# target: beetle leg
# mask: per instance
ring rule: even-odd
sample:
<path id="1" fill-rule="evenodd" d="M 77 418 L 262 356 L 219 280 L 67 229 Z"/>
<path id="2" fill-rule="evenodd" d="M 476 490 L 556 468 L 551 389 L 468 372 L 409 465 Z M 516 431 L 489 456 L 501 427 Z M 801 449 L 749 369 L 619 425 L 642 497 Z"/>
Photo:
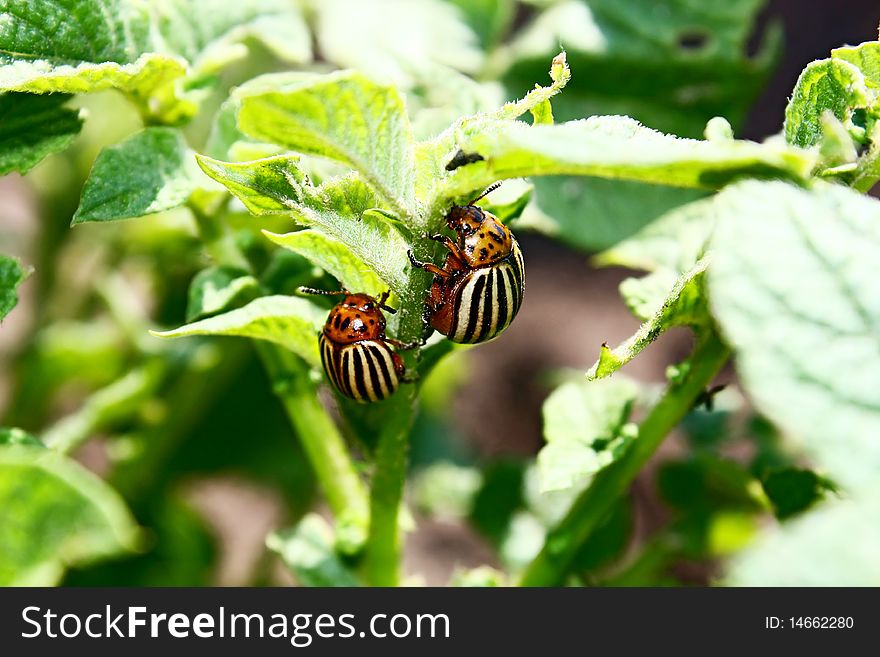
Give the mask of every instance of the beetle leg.
<path id="1" fill-rule="evenodd" d="M 419 261 L 415 258 L 411 250 L 408 250 L 407 254 L 411 263 L 414 267 L 422 269 L 434 275 L 444 278 L 448 278 L 452 276 L 449 272 L 431 263 L 427 263 Z"/>
<path id="2" fill-rule="evenodd" d="M 459 262 L 466 262 L 461 252 L 461 245 L 454 242 L 447 236 L 440 234 L 430 235 L 429 238 L 444 245 Z"/>

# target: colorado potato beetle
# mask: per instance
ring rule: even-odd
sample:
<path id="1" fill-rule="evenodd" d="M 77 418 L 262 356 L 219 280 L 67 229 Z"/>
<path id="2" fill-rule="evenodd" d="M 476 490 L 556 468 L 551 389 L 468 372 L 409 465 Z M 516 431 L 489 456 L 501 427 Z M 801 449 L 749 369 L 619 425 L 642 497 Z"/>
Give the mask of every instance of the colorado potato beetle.
<path id="1" fill-rule="evenodd" d="M 299 288 L 301 293 L 323 295 L 345 295 L 343 300 L 333 307 L 321 332 L 319 342 L 322 364 L 327 376 L 335 389 L 345 396 L 361 402 L 373 402 L 382 400 L 393 394 L 403 382 L 407 382 L 403 360 L 390 346 L 402 349 L 413 348 L 416 344 L 405 344 L 387 337 L 385 333 L 386 321 L 382 311 L 394 313 L 394 309 L 384 305 L 390 293 L 386 292 L 376 299 L 366 294 L 354 294 L 345 290 L 335 291 L 326 291 L 309 288 Z"/>
<path id="2" fill-rule="evenodd" d="M 510 231 L 492 214 L 473 204 L 498 187 L 497 182 L 465 206 L 453 206 L 446 216 L 446 224 L 457 236 L 457 242 L 444 235 L 434 235 L 429 238 L 444 244 L 448 251 L 443 267 L 416 260 L 411 251 L 407 254 L 413 265 L 434 274 L 434 279 L 429 296 L 426 301 L 426 318 L 431 326 L 454 342 L 463 343 L 478 343 L 493 339 L 510 324 L 520 308 L 524 291 L 524 263 L 520 247 Z"/>

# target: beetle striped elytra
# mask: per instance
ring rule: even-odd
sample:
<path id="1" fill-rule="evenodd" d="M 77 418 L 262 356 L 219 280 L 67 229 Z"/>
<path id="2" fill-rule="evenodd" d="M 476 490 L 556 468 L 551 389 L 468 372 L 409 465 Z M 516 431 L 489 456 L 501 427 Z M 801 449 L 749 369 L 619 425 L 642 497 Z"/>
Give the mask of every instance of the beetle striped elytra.
<path id="1" fill-rule="evenodd" d="M 319 342 L 322 364 L 330 382 L 339 393 L 360 402 L 370 402 L 381 401 L 394 393 L 402 382 L 408 381 L 403 360 L 391 347 L 402 350 L 414 348 L 419 343 L 407 344 L 387 337 L 385 333 L 386 323 L 383 310 L 392 313 L 397 312 L 385 304 L 390 293 L 386 292 L 377 299 L 362 293 L 354 294 L 345 290 L 327 291 L 301 287 L 299 291 L 307 294 L 330 295 L 345 295 L 343 300 L 333 307 L 321 332 Z"/>
<path id="2" fill-rule="evenodd" d="M 434 279 L 426 305 L 426 318 L 431 326 L 454 342 L 465 343 L 478 343 L 494 339 L 512 322 L 522 303 L 525 277 L 523 256 L 519 246 L 509 229 L 500 222 L 497 217 L 474 204 L 499 186 L 497 182 L 465 206 L 453 206 L 446 218 L 447 227 L 457 234 L 457 242 L 444 235 L 434 235 L 430 238 L 443 244 L 448 250 L 443 267 L 416 260 L 411 251 L 407 253 L 413 265 L 434 274 Z"/>

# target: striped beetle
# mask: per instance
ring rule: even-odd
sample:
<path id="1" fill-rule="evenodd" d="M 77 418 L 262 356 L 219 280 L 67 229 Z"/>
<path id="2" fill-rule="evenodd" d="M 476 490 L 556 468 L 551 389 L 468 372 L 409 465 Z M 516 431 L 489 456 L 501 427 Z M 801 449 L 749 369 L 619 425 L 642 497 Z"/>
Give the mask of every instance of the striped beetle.
<path id="1" fill-rule="evenodd" d="M 524 264 L 521 250 L 511 232 L 492 214 L 473 204 L 498 187 L 500 183 L 496 183 L 465 206 L 454 206 L 446 216 L 447 227 L 457 234 L 457 243 L 445 235 L 434 235 L 429 238 L 443 244 L 448 250 L 443 268 L 416 260 L 411 251 L 407 254 L 413 265 L 435 275 L 429 296 L 426 301 L 426 318 L 432 327 L 456 343 L 478 343 L 493 339 L 509 325 L 520 308 L 524 291 Z"/>
<path id="2" fill-rule="evenodd" d="M 385 305 L 389 292 L 383 293 L 378 300 L 366 294 L 353 294 L 345 290 L 327 291 L 301 287 L 299 291 L 306 294 L 327 295 L 345 295 L 343 300 L 333 307 L 319 337 L 319 345 L 323 367 L 333 387 L 343 395 L 360 402 L 373 402 L 383 400 L 395 392 L 402 382 L 410 382 L 406 375 L 403 360 L 390 346 L 403 350 L 413 348 L 420 343 L 405 344 L 385 336 L 386 321 L 382 311 L 396 313 L 394 309 Z"/>

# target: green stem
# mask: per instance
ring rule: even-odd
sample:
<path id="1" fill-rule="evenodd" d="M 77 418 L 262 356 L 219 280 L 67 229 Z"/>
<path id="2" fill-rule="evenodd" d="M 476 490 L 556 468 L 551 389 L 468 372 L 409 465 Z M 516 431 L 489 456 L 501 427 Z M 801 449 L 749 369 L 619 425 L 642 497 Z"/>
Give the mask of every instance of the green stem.
<path id="1" fill-rule="evenodd" d="M 374 459 L 374 473 L 371 484 L 370 505 L 370 529 L 365 562 L 365 576 L 368 583 L 374 586 L 395 586 L 399 584 L 402 547 L 402 539 L 399 520 L 406 480 L 410 431 L 414 417 L 418 392 L 418 385 L 405 384 L 387 403 L 387 410 L 382 414 L 387 419 L 379 434 Z M 413 272 L 398 315 L 399 319 L 397 338 L 404 342 L 418 341 L 423 330 L 422 309 L 428 277 L 419 272 Z M 420 351 L 415 350 L 401 354 L 408 371 L 414 373 L 419 363 Z M 434 244 L 423 240 L 414 245 L 417 257 L 427 258 Z"/>
<path id="2" fill-rule="evenodd" d="M 43 440 L 48 447 L 65 454 L 70 453 L 102 429 L 136 413 L 145 401 L 151 397 L 156 390 L 162 378 L 161 368 L 154 362 L 134 370 L 93 394 L 77 411 L 61 419 L 43 433 Z"/>
<path id="3" fill-rule="evenodd" d="M 342 436 L 317 397 L 316 386 L 312 383 L 308 366 L 293 354 L 270 342 L 253 341 L 271 379 L 274 391 L 281 401 L 311 463 L 328 503 L 336 518 L 337 544 L 341 551 L 351 554 L 358 552 L 366 539 L 369 520 L 367 494 Z"/>
<path id="4" fill-rule="evenodd" d="M 399 518 L 407 472 L 409 437 L 416 396 L 416 386 L 407 384 L 388 403 L 387 422 L 380 433 L 375 453 L 375 473 L 371 483 L 370 506 L 370 530 L 367 548 L 365 574 L 368 583 L 374 586 L 395 586 L 399 585 L 402 544 Z"/>
<path id="5" fill-rule="evenodd" d="M 640 425 L 638 437 L 623 457 L 598 473 L 592 482 L 576 499 L 566 516 L 548 533 L 543 548 L 521 575 L 520 586 L 554 586 L 562 583 L 577 552 L 603 520 L 614 502 L 624 495 L 634 478 L 652 456 L 668 434 L 686 415 L 729 357 L 729 351 L 715 333 L 709 333 L 699 343 L 689 359 L 689 368 L 681 379 L 670 384 L 661 398 Z"/>

